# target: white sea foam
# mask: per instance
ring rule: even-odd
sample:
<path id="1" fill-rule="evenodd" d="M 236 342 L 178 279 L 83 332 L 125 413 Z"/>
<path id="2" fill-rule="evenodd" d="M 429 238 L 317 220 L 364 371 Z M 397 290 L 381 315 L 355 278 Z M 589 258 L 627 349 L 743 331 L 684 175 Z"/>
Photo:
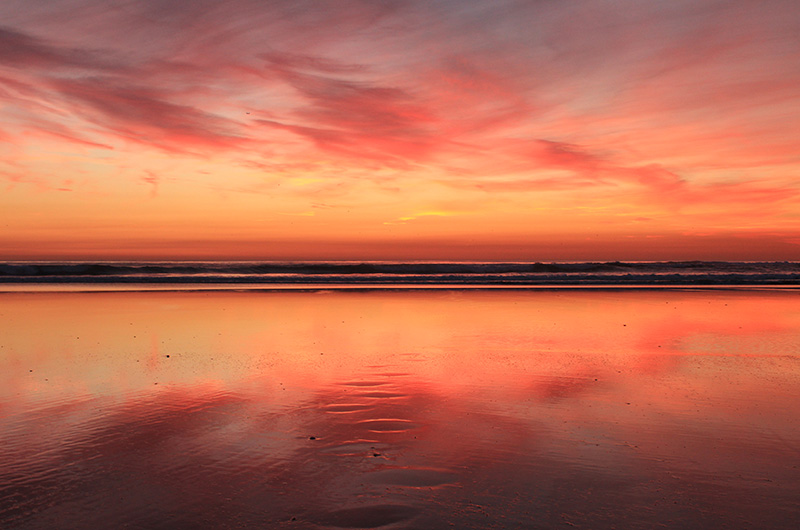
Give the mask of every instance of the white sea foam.
<path id="1" fill-rule="evenodd" d="M 8 262 L 0 263 L 0 283 L 146 283 L 205 284 L 332 284 L 463 285 L 687 285 L 800 285 L 800 262 L 727 262 L 713 261 L 655 262 L 618 262 L 526 262 L 496 263 L 458 262 Z"/>

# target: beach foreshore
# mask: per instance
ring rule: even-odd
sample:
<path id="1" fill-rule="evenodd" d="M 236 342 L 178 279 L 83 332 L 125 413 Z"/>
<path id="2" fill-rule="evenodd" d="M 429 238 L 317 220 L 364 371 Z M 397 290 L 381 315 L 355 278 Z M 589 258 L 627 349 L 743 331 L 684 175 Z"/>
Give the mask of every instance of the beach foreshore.
<path id="1" fill-rule="evenodd" d="M 488 527 L 679 528 L 795 528 L 799 519 L 800 471 L 795 464 L 800 437 L 800 292 L 780 289 L 402 289 L 215 291 L 0 292 L 0 467 L 0 525 L 4 528 L 187 527 L 388 528 Z"/>

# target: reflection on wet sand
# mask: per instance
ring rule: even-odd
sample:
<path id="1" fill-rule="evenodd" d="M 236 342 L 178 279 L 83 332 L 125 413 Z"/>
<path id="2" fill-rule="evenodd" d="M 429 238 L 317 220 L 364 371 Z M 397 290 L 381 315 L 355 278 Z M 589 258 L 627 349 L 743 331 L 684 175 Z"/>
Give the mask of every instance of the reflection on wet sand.
<path id="1" fill-rule="evenodd" d="M 379 528 L 553 528 L 569 526 L 588 528 L 795 528 L 800 520 L 800 421 L 800 293 L 715 291 L 402 292 L 158 293 L 0 293 L 0 528 Z"/>

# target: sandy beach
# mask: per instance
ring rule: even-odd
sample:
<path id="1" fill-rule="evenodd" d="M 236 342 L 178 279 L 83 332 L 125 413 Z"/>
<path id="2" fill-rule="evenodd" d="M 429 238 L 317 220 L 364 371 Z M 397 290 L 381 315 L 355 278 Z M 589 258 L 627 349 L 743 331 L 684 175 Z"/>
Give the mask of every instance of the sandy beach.
<path id="1" fill-rule="evenodd" d="M 800 398 L 800 292 L 765 290 L 388 291 L 0 293 L 0 527 L 19 529 L 82 528 L 563 528 L 795 528 L 800 520 L 799 417 L 796 404 Z"/>

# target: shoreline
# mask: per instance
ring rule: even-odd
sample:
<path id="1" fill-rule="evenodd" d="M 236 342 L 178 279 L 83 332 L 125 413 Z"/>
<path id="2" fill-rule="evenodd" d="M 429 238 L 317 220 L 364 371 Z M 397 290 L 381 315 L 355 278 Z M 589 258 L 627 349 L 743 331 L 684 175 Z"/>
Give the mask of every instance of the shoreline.
<path id="1" fill-rule="evenodd" d="M 800 284 L 778 284 L 761 283 L 739 284 L 583 284 L 443 284 L 393 283 L 219 283 L 120 282 L 116 283 L 93 282 L 89 283 L 77 282 L 46 282 L 4 283 L 0 282 L 0 294 L 13 293 L 33 293 L 160 292 L 318 292 L 327 291 L 350 292 L 391 291 L 534 291 L 744 291 L 778 291 L 789 292 L 800 291 Z"/>

